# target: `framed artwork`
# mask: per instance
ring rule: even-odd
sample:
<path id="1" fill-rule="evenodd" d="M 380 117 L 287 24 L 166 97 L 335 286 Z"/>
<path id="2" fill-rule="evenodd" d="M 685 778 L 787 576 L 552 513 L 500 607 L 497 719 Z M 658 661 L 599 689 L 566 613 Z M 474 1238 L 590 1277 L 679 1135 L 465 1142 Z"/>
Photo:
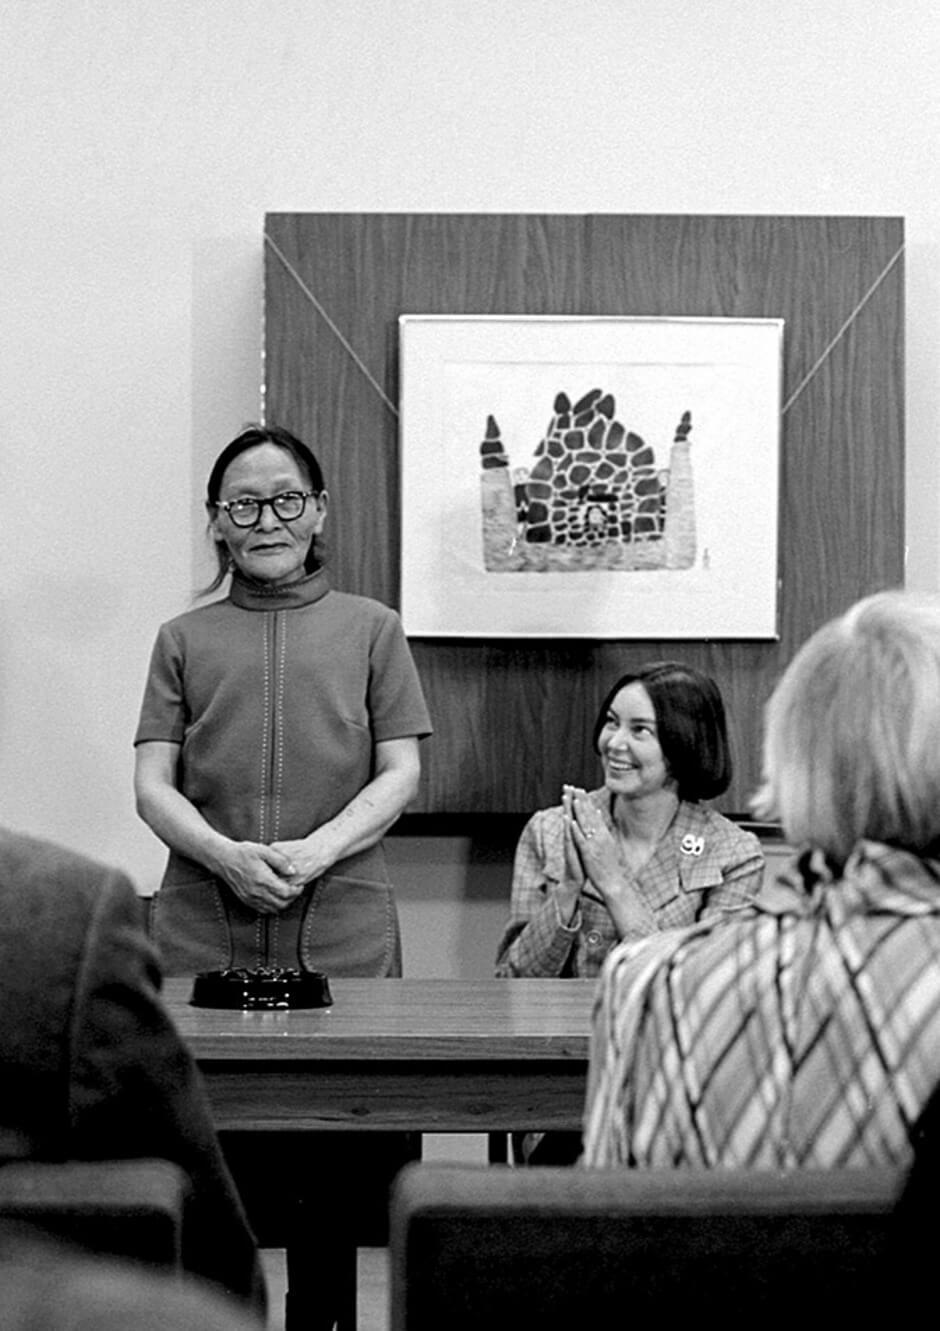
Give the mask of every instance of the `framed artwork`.
<path id="1" fill-rule="evenodd" d="M 494 844 L 493 813 L 517 820 L 556 802 L 563 781 L 592 782 L 598 769 L 590 737 L 598 702 L 613 679 L 654 659 L 678 658 L 716 678 L 724 697 L 734 744 L 734 780 L 717 807 L 744 814 L 761 776 L 761 710 L 788 661 L 812 632 L 863 595 L 904 581 L 904 372 L 905 224 L 899 217 L 648 214 L 284 212 L 265 215 L 264 412 L 315 446 L 332 496 L 326 540 L 332 585 L 401 607 L 402 532 L 399 317 L 406 314 L 484 318 L 484 329 L 511 310 L 516 329 L 537 318 L 605 317 L 613 330 L 638 311 L 655 321 L 750 316 L 784 320 L 776 638 L 720 639 L 712 612 L 700 638 L 666 641 L 659 631 L 678 616 L 673 595 L 655 610 L 652 637 L 623 639 L 636 630 L 642 586 L 654 573 L 624 573 L 634 613 L 617 616 L 612 638 L 526 637 L 468 636 L 482 616 L 434 606 L 432 622 L 456 630 L 451 637 L 412 637 L 412 648 L 434 722 L 434 739 L 423 748 L 421 789 L 409 811 L 429 834 L 456 834 L 463 820 L 485 851 Z M 527 441 L 493 410 L 511 467 L 529 466 L 562 390 L 576 404 L 579 388 L 552 376 Z M 717 450 L 700 409 L 691 404 L 688 440 L 695 487 L 714 484 L 706 459 Z M 612 389 L 617 419 L 659 451 L 660 431 L 642 421 L 632 402 Z M 406 522 L 410 601 L 428 571 L 414 550 L 413 494 Z M 445 486 L 420 507 L 439 551 Z M 760 424 L 748 442 L 753 465 L 762 467 L 773 433 Z M 667 399 L 663 432 L 667 450 L 682 410 Z M 734 577 L 751 577 L 742 541 Z M 434 484 L 434 457 L 417 477 Z M 472 450 L 478 450 L 486 429 L 475 423 Z M 707 547 L 699 524 L 697 561 Z M 481 537 L 472 525 L 465 548 Z"/>
<path id="2" fill-rule="evenodd" d="M 418 638 L 774 639 L 778 636 L 778 528 L 783 320 L 775 318 L 480 316 L 406 314 L 400 317 L 401 611 L 406 633 Z"/>

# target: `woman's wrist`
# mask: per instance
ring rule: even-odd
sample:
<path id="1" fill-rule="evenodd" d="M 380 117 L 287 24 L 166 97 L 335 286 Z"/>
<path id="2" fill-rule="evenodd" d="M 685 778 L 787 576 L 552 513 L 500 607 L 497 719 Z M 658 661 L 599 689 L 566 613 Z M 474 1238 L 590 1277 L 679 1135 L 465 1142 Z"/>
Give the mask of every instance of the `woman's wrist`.
<path id="1" fill-rule="evenodd" d="M 330 824 L 326 824 L 308 834 L 302 841 L 311 879 L 318 877 L 329 870 L 343 857 L 342 840 L 331 828 Z"/>
<path id="2" fill-rule="evenodd" d="M 562 927 L 571 928 L 580 910 L 581 886 L 570 882 L 559 887 L 555 894 L 555 902 L 556 916 Z"/>
<path id="3" fill-rule="evenodd" d="M 199 857 L 204 865 L 216 876 L 224 878 L 231 863 L 231 853 L 235 845 L 233 840 L 211 830 L 206 839 L 203 854 Z"/>

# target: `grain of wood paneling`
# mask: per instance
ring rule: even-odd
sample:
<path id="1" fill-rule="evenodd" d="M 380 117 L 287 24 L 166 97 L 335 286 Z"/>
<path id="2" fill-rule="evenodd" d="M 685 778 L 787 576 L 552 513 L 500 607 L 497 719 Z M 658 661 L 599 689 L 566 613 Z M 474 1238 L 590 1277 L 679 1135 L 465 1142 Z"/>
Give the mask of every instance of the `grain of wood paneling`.
<path id="1" fill-rule="evenodd" d="M 851 325 L 785 411 L 781 441 L 780 632 L 779 642 L 638 641 L 610 642 L 416 641 L 413 646 L 435 723 L 435 736 L 423 749 L 424 772 L 416 813 L 524 813 L 557 801 L 562 781 L 593 782 L 599 771 L 588 741 L 597 704 L 613 678 L 650 659 L 680 658 L 716 676 L 728 705 L 737 764 L 735 780 L 719 807 L 742 813 L 759 780 L 761 712 L 775 680 L 800 643 L 821 624 L 867 592 L 903 582 L 903 260 L 896 261 L 861 309 L 857 308 L 903 246 L 903 222 L 898 218 L 453 214 L 269 214 L 266 220 L 265 331 L 267 420 L 291 427 L 312 445 L 323 463 L 333 502 L 327 533 L 335 585 L 397 605 L 400 545 L 397 318 L 401 313 L 619 315 L 781 317 L 785 320 L 783 400 L 786 404 L 846 323 Z M 377 392 L 327 321 L 333 321 L 382 390 Z"/>

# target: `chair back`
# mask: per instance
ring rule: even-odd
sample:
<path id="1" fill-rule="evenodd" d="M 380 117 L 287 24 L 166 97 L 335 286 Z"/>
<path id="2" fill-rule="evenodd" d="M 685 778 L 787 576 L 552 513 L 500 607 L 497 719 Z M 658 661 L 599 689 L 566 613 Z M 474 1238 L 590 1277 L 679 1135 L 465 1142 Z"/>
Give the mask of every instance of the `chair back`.
<path id="1" fill-rule="evenodd" d="M 622 1323 L 646 1316 L 714 1318 L 716 1325 L 744 1325 L 761 1315 L 779 1325 L 781 1317 L 835 1317 L 843 1325 L 853 1313 L 867 1319 L 883 1292 L 893 1208 L 902 1180 L 895 1170 L 784 1172 L 661 1170 L 589 1170 L 576 1168 L 428 1165 L 409 1165 L 398 1178 L 392 1200 L 390 1242 L 390 1331 L 454 1331 L 589 1324 L 592 1316 Z M 891 1289 L 888 1307 L 895 1307 L 897 1287 Z"/>
<path id="2" fill-rule="evenodd" d="M 162 1159 L 50 1162 L 16 1161 L 0 1165 L 0 1222 L 104 1255 L 137 1260 L 155 1266 L 182 1269 L 182 1238 L 185 1201 L 189 1192 L 189 1178 L 178 1165 Z"/>

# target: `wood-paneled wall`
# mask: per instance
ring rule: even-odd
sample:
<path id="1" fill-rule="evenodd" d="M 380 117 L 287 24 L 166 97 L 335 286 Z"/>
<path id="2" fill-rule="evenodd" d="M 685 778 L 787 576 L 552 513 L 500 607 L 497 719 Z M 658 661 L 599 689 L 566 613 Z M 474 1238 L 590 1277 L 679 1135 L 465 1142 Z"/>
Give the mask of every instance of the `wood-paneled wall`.
<path id="1" fill-rule="evenodd" d="M 724 692 L 732 727 L 737 775 L 720 808 L 742 814 L 759 779 L 761 711 L 778 675 L 800 643 L 826 620 L 868 592 L 903 583 L 903 222 L 899 218 L 457 214 L 268 214 L 265 235 L 265 419 L 289 427 L 315 448 L 333 498 L 327 534 L 334 585 L 397 605 L 400 544 L 398 445 L 398 315 L 405 314 L 511 314 L 781 317 L 785 320 L 780 525 L 780 641 L 415 641 L 413 647 L 435 723 L 435 736 L 423 748 L 424 773 L 416 813 L 524 813 L 557 802 L 562 781 L 594 783 L 599 772 L 589 739 L 598 703 L 612 679 L 646 660 L 678 657 L 714 675 Z"/>

